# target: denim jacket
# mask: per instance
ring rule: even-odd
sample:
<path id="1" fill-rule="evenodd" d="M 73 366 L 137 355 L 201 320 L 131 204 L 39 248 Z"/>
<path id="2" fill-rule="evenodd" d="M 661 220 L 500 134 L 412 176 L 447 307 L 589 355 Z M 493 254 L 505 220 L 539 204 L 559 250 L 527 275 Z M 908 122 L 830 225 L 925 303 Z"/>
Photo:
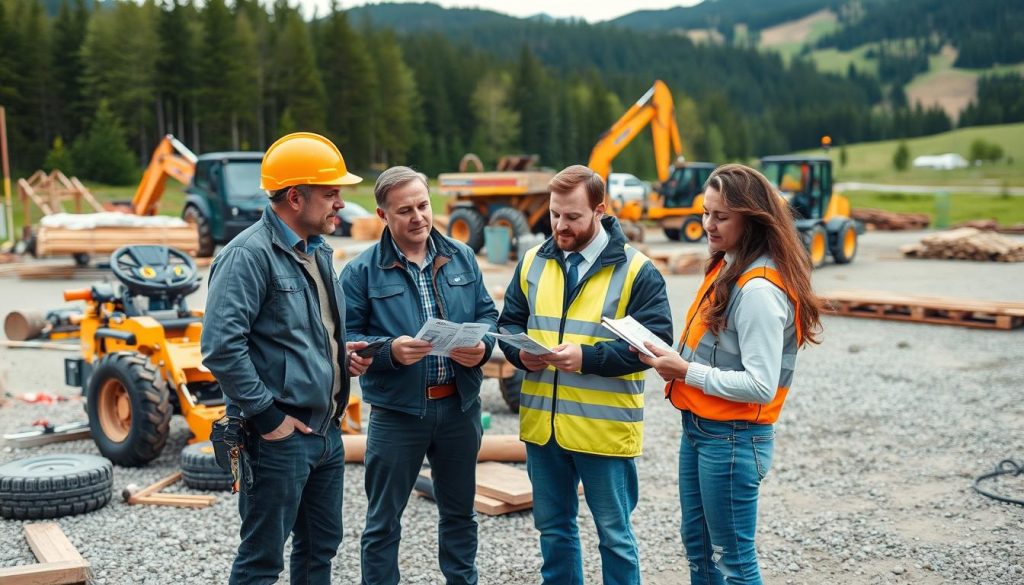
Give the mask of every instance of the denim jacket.
<path id="1" fill-rule="evenodd" d="M 406 367 L 392 360 L 391 340 L 402 335 L 415 336 L 423 324 L 416 284 L 396 254 L 389 229 L 385 229 L 380 241 L 352 260 L 342 271 L 341 280 L 348 303 L 346 316 L 347 336 L 352 341 L 386 341 L 375 354 L 373 363 L 360 380 L 363 399 L 372 405 L 420 416 L 426 413 L 426 372 L 425 359 Z M 432 277 L 440 318 L 458 323 L 474 322 L 487 324 L 494 332 L 498 313 L 486 288 L 473 252 L 466 246 L 442 235 L 435 228 L 430 235 L 436 249 Z M 494 338 L 484 336 L 485 351 L 480 363 L 470 369 L 452 361 L 462 411 L 466 410 L 478 400 L 483 375 L 480 367 L 488 360 L 494 345 Z"/>
<path id="2" fill-rule="evenodd" d="M 333 375 L 331 349 L 321 315 L 315 285 L 271 216 L 273 209 L 268 205 L 261 219 L 234 238 L 220 253 L 212 264 L 201 345 L 204 365 L 214 374 L 229 402 L 229 409 L 237 409 L 261 433 L 267 433 L 279 426 L 287 413 L 301 420 L 319 434 L 325 432 L 330 421 L 339 417 L 347 404 L 350 385 L 345 347 L 345 300 L 332 266 L 332 250 L 325 243 L 315 250 L 316 262 L 328 291 L 336 324 L 335 337 L 339 345 L 338 370 L 341 376 L 341 393 L 332 399 Z"/>

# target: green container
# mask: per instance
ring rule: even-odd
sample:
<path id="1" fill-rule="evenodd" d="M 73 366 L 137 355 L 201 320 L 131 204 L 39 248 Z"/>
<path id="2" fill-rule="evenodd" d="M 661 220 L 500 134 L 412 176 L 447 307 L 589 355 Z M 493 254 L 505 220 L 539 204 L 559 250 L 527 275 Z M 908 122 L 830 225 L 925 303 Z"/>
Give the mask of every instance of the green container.
<path id="1" fill-rule="evenodd" d="M 492 264 L 501 265 L 508 263 L 511 249 L 511 233 L 507 227 L 499 226 L 488 226 L 484 228 L 484 244 L 486 251 L 488 262 Z"/>
<path id="2" fill-rule="evenodd" d="M 950 193 L 947 191 L 939 191 L 935 193 L 935 216 L 934 227 L 940 229 L 948 228 L 950 224 L 950 218 L 951 206 Z"/>
<path id="3" fill-rule="evenodd" d="M 491 425 L 491 413 L 485 411 L 481 412 L 481 419 L 482 429 L 486 430 L 490 429 Z"/>

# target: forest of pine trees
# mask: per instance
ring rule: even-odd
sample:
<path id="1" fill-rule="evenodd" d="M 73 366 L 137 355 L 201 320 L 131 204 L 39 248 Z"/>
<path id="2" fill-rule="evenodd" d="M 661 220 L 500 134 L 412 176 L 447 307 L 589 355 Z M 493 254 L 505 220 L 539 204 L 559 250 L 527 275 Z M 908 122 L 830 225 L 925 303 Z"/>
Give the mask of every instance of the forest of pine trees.
<path id="1" fill-rule="evenodd" d="M 255 0 L 162 0 L 93 2 L 83 0 L 0 0 L 0 102 L 7 110 L 11 165 L 21 175 L 58 162 L 86 179 L 130 183 L 161 136 L 171 132 L 196 152 L 263 149 L 281 134 L 299 129 L 321 132 L 337 142 L 354 170 L 408 163 L 431 175 L 454 169 L 465 152 L 476 152 L 488 166 L 505 153 L 536 153 L 548 167 L 585 162 L 598 136 L 659 77 L 673 89 L 686 157 L 721 162 L 814 147 L 825 133 L 839 143 L 920 135 L 949 129 L 953 122 L 941 111 L 907 107 L 870 77 L 826 75 L 800 59 L 787 66 L 779 56 L 744 47 L 699 46 L 678 35 L 642 34 L 604 25 L 516 20 L 513 25 L 493 23 L 441 32 L 395 32 L 333 6 L 327 13 L 306 18 L 287 0 L 261 4 Z M 616 159 L 616 168 L 649 177 L 655 174 L 646 135 Z M 107 161 L 119 151 L 133 163 Z"/>

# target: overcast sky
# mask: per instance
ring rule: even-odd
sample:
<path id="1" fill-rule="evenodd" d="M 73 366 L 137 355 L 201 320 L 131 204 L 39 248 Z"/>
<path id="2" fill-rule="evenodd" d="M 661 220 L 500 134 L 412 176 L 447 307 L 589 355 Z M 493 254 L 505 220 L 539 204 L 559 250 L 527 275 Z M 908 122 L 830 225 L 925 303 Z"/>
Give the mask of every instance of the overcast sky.
<path id="1" fill-rule="evenodd" d="M 639 10 L 648 9 L 662 9 L 682 5 L 695 5 L 699 0 L 533 0 L 430 0 L 434 3 L 447 7 L 472 7 L 488 9 L 520 17 L 530 16 L 543 12 L 555 17 L 580 17 L 590 22 L 596 22 L 606 20 Z M 322 15 L 329 4 L 329 0 L 298 0 L 306 9 L 307 17 L 312 14 L 313 7 L 317 7 Z M 360 0 L 341 0 L 342 8 L 349 8 L 368 3 Z"/>

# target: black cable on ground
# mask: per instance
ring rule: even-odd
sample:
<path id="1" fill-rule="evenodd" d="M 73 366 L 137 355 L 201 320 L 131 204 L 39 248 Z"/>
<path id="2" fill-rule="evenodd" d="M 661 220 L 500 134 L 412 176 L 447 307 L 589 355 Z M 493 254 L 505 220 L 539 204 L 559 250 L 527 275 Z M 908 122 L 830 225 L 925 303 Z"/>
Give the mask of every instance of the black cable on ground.
<path id="1" fill-rule="evenodd" d="M 1010 459 L 1005 459 L 998 464 L 994 471 L 980 476 L 976 478 L 972 487 L 976 492 L 987 497 L 1003 502 L 1024 506 L 1024 500 L 1005 497 L 982 489 L 979 485 L 981 481 L 1003 475 L 1019 476 L 1024 474 L 1024 467 Z"/>

